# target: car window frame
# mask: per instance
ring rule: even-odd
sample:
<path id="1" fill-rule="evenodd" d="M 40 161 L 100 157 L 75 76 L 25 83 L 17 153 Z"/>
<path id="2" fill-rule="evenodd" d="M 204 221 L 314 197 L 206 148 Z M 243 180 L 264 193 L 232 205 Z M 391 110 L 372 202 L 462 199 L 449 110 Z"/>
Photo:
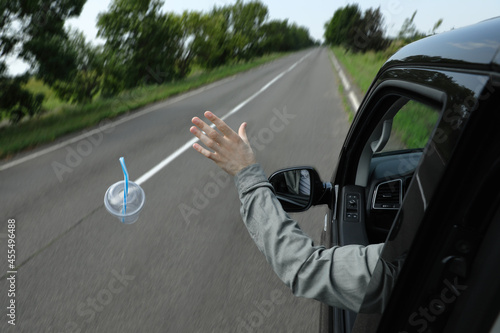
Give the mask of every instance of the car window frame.
<path id="1" fill-rule="evenodd" d="M 337 168 L 332 177 L 332 183 L 337 190 L 344 188 L 348 184 L 354 184 L 360 157 L 365 146 L 368 141 L 371 134 L 380 120 L 386 115 L 387 111 L 394 103 L 402 97 L 406 97 L 427 105 L 442 107 L 446 98 L 446 94 L 441 91 L 427 87 L 418 83 L 408 82 L 391 79 L 384 80 L 382 75 L 378 82 L 374 82 L 368 93 L 363 100 L 358 112 L 349 131 L 342 149 Z M 335 308 L 331 308 L 329 313 L 335 327 L 334 332 L 343 331 L 353 326 L 356 320 L 356 314 Z M 329 232 L 331 241 L 331 245 L 346 245 L 341 243 L 342 236 L 339 237 L 342 228 L 339 224 L 340 220 L 338 216 L 332 214 L 330 218 L 333 224 Z M 336 209 L 334 214 L 339 214 L 342 209 Z M 333 206 L 337 208 L 337 201 L 334 201 Z M 371 151 L 368 157 L 368 162 L 371 158 Z M 373 124 L 373 119 L 376 119 L 376 125 Z M 353 163 L 356 167 L 350 167 Z"/>
<path id="2" fill-rule="evenodd" d="M 425 99 L 431 96 L 435 96 L 434 101 L 438 102 L 444 100 L 442 114 L 438 120 L 438 124 L 426 148 L 426 154 L 429 154 L 429 149 L 436 149 L 434 156 L 442 162 L 451 156 L 441 156 L 437 151 L 439 148 L 439 142 L 436 143 L 436 136 L 440 136 L 435 132 L 444 124 L 449 123 L 449 119 L 446 119 L 446 114 L 450 108 L 450 103 L 453 92 L 445 92 L 439 89 L 439 87 L 432 87 L 432 82 L 429 82 L 429 86 L 423 88 L 410 93 L 411 96 L 415 93 L 414 97 L 408 96 L 413 99 L 418 100 L 419 96 Z M 376 332 L 379 321 L 382 316 L 381 314 L 361 314 L 361 316 L 358 315 L 353 332 Z M 424 201 L 424 209 L 420 211 L 419 217 L 414 218 L 413 232 L 403 232 L 407 234 L 412 234 L 412 236 L 402 238 L 410 245 L 418 229 L 418 228 L 424 217 L 426 209 Z M 400 213 L 405 210 L 402 207 L 391 230 L 391 234 L 398 234 L 402 232 L 401 222 L 406 218 L 403 213 Z M 484 86 L 478 85 L 476 79 L 476 83 L 471 82 L 465 83 L 466 80 L 460 83 L 475 91 L 476 99 L 478 98 L 478 94 Z M 391 85 L 396 83 L 400 86 L 394 90 L 401 90 L 399 88 L 404 86 L 409 87 L 408 82 L 391 82 L 385 81 L 380 84 L 384 85 L 385 91 L 391 91 Z M 441 69 L 427 69 L 433 71 L 445 72 L 450 75 L 451 78 L 457 78 L 458 82 L 460 79 L 456 75 L 464 75 L 464 73 L 459 71 L 452 71 L 448 69 L 445 71 Z M 388 255 L 389 257 L 392 255 L 394 260 L 395 253 L 393 249 L 391 249 L 386 243 L 382 256 Z M 457 134 L 453 138 L 455 146 L 459 138 L 459 133 L 454 133 Z M 368 322 L 375 329 L 371 330 L 365 330 Z M 414 196 L 418 197 L 416 189 L 418 188 L 414 185 L 413 188 Z M 417 168 L 418 171 L 422 163 L 428 162 L 423 158 Z M 455 131 L 459 132 L 462 128 L 458 126 Z M 443 172 L 447 162 L 446 160 L 441 171 Z M 428 188 L 429 193 L 433 192 L 433 188 Z M 464 118 L 462 124 L 467 122 L 466 116 Z M 440 175 L 436 175 L 436 179 L 440 180 Z M 413 82 L 409 85 L 416 87 Z M 425 96 L 419 95 L 424 91 Z M 365 328 L 364 330 L 360 330 L 361 326 Z M 486 85 L 486 79 L 482 82 Z M 389 241 L 391 241 L 391 235 L 389 237 Z M 379 90 L 376 86 L 375 91 Z M 376 95 L 373 93 L 371 98 Z M 431 93 L 433 89 L 435 93 Z M 422 187 L 418 190 L 422 191 Z M 423 68 L 417 68 L 420 70 Z"/>

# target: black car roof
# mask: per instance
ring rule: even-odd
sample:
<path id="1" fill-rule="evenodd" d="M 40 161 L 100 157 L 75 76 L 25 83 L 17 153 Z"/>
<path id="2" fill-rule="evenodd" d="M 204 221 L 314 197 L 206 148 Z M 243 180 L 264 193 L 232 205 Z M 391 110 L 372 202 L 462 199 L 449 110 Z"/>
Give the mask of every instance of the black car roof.
<path id="1" fill-rule="evenodd" d="M 406 65 L 446 67 L 452 67 L 464 69 L 469 69 L 486 70 L 500 72 L 500 17 L 496 17 L 476 24 L 442 33 L 421 39 L 404 47 L 394 54 L 385 64 L 382 68 L 381 72 L 389 67 L 395 66 L 403 64 Z"/>

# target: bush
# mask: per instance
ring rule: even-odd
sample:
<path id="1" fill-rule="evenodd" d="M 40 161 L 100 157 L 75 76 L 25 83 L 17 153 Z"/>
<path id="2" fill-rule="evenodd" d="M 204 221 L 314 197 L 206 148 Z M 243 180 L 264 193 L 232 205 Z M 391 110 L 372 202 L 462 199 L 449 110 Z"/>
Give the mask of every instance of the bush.
<path id="1" fill-rule="evenodd" d="M 0 109 L 2 112 L 3 116 L 10 120 L 11 123 L 17 123 L 23 119 L 26 116 L 32 117 L 36 115 L 40 115 L 43 112 L 42 105 L 45 95 L 42 93 L 33 94 L 22 86 L 28 81 L 28 75 L 11 78 L 5 77 L 0 78 Z"/>

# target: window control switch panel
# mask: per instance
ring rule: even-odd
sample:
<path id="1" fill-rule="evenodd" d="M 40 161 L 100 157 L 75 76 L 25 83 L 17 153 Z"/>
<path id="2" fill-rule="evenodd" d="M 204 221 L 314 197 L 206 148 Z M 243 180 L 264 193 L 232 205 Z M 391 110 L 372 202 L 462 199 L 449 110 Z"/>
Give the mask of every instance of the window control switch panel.
<path id="1" fill-rule="evenodd" d="M 346 222 L 359 222 L 360 210 L 360 197 L 358 193 L 346 193 L 345 196 L 345 207 L 344 218 Z"/>

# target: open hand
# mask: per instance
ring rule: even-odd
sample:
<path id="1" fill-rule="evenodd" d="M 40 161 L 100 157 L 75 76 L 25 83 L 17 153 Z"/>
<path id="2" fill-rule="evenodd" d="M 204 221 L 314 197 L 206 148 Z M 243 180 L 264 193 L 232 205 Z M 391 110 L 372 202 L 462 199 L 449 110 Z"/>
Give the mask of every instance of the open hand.
<path id="1" fill-rule="evenodd" d="M 255 155 L 250 146 L 246 131 L 246 123 L 241 123 L 238 134 L 233 130 L 222 120 L 209 111 L 205 111 L 204 116 L 214 124 L 220 133 L 211 127 L 198 117 L 192 118 L 192 122 L 195 126 L 190 127 L 190 132 L 198 138 L 209 150 L 196 143 L 192 145 L 194 149 L 206 157 L 212 160 L 221 168 L 228 173 L 233 176 L 247 166 L 256 163 Z"/>

